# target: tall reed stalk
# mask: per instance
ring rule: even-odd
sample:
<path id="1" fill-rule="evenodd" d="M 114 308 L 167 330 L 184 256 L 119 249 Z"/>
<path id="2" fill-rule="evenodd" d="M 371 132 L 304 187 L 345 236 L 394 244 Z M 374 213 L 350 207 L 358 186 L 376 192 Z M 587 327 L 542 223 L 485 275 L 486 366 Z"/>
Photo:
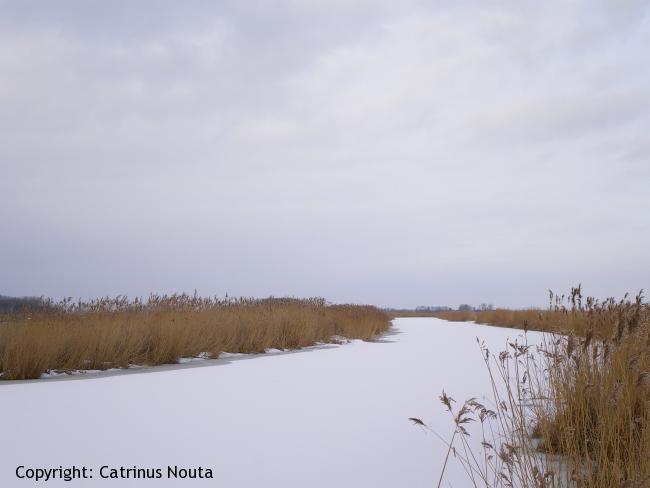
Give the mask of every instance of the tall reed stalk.
<path id="1" fill-rule="evenodd" d="M 449 401 L 441 398 L 444 405 L 454 416 L 456 449 L 463 452 L 457 456 L 468 474 L 468 486 L 499 487 L 558 487 L 572 486 L 581 488 L 650 487 L 650 308 L 641 294 L 632 299 L 598 301 L 592 298 L 583 299 L 581 287 L 577 287 L 566 297 L 551 295 L 551 306 L 545 310 L 475 312 L 472 320 L 553 332 L 546 335 L 542 343 L 532 346 L 525 341 L 510 343 L 507 350 L 493 355 L 485 346 L 481 347 L 491 385 L 489 407 L 470 398 L 454 413 Z M 477 420 L 481 427 L 480 449 L 468 441 L 473 434 L 462 424 Z M 460 424 L 459 418 L 468 419 Z"/>
<path id="2" fill-rule="evenodd" d="M 180 294 L 166 296 L 152 295 L 146 300 L 130 300 L 126 297 L 106 298 L 84 302 L 67 300 L 38 308 L 0 317 L 0 378 L 5 380 L 36 378 L 49 371 L 59 371 L 120 368 L 134 364 L 149 365 L 177 362 L 179 358 L 200 355 L 216 358 L 221 352 L 260 353 L 269 348 L 295 349 L 321 342 L 337 341 L 337 337 L 368 340 L 385 331 L 390 325 L 389 316 L 372 306 L 346 305 L 330 305 L 322 298 L 300 299 L 287 298 L 249 299 L 230 299 L 206 298 L 195 295 Z"/>

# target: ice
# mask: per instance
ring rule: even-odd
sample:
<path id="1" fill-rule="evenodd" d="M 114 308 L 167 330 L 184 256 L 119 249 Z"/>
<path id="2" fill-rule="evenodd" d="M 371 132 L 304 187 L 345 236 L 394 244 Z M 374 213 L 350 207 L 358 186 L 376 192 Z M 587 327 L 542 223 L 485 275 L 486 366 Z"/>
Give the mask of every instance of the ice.
<path id="1" fill-rule="evenodd" d="M 15 479 L 17 465 L 32 467 L 85 466 L 93 468 L 94 479 L 80 482 L 48 481 L 48 487 L 69 486 L 146 486 L 321 487 L 434 487 L 447 449 L 435 436 L 412 424 L 407 418 L 418 416 L 446 438 L 454 428 L 437 397 L 443 389 L 459 400 L 488 393 L 487 375 L 475 337 L 485 341 L 494 351 L 505 348 L 506 338 L 516 338 L 521 331 L 463 323 L 451 323 L 432 318 L 397 318 L 390 332 L 374 342 L 353 341 L 342 345 L 315 346 L 298 351 L 256 355 L 221 355 L 219 360 L 200 359 L 185 365 L 115 372 L 108 375 L 77 375 L 27 382 L 0 382 L 0 403 L 3 415 L 3 453 L 0 459 L 0 486 L 36 486 L 35 482 Z M 99 468 L 105 466 L 116 467 L 162 468 L 165 475 L 167 466 L 212 468 L 215 480 L 133 479 L 99 479 Z M 451 459 L 447 486 L 469 486 L 459 466 Z"/>

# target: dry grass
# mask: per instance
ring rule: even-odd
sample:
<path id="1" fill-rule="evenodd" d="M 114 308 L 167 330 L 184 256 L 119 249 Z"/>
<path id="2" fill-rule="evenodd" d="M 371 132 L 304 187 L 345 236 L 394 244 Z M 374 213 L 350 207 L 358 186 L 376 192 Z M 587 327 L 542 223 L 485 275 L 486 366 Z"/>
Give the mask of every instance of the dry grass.
<path id="1" fill-rule="evenodd" d="M 436 317 L 453 322 L 466 321 L 473 321 L 477 323 L 502 327 L 506 327 L 547 332 L 563 332 L 568 330 L 566 322 L 562 312 L 550 310 L 532 309 L 521 310 L 503 309 L 494 309 L 496 310 L 478 311 L 459 311 L 439 312 L 435 314 Z"/>
<path id="2" fill-rule="evenodd" d="M 603 303 L 590 299 L 583 305 L 579 287 L 570 296 L 571 308 L 557 307 L 563 318 L 562 326 L 568 335 L 556 338 L 544 351 L 548 381 L 545 385 L 548 403 L 535 410 L 535 434 L 541 438 L 541 449 L 545 452 L 562 455 L 574 468 L 572 476 L 578 485 L 586 487 L 608 487 L 613 486 L 650 487 L 650 309 L 639 294 L 634 301 L 623 300 L 618 303 L 611 299 Z"/>
<path id="3" fill-rule="evenodd" d="M 345 305 L 329 305 L 322 299 L 214 299 L 183 294 L 168 296 L 151 296 L 147 301 L 131 300 L 122 297 L 84 302 L 63 301 L 41 310 L 0 317 L 0 368 L 2 380 L 37 378 L 47 371 L 101 369 L 124 367 L 132 364 L 151 365 L 177 362 L 180 357 L 193 357 L 203 352 L 215 358 L 222 352 L 259 353 L 269 348 L 294 349 L 322 342 L 333 342 L 335 336 L 368 340 L 389 328 L 389 315 L 371 306 Z"/>
<path id="4" fill-rule="evenodd" d="M 388 313 L 391 319 L 397 318 L 414 317 L 438 317 L 438 312 L 427 311 L 423 311 L 408 309 L 385 309 L 385 312 Z"/>
<path id="5" fill-rule="evenodd" d="M 580 288 L 575 288 L 569 296 L 550 294 L 550 307 L 546 309 L 533 308 L 521 310 L 498 308 L 494 310 L 470 311 L 451 311 L 434 313 L 435 317 L 454 322 L 465 321 L 473 321 L 480 324 L 562 334 L 571 334 L 584 336 L 589 332 L 594 333 L 603 338 L 610 337 L 613 332 L 616 321 L 612 317 L 612 313 L 619 313 L 625 304 L 627 297 L 618 302 L 611 298 L 602 303 L 592 298 L 582 299 Z M 610 312 L 606 314 L 602 312 L 606 310 Z"/>
<path id="6" fill-rule="evenodd" d="M 433 316 L 439 318 L 450 321 L 455 322 L 476 321 L 477 316 L 477 312 L 471 311 L 447 311 L 445 312 L 437 312 L 433 314 Z"/>
<path id="7" fill-rule="evenodd" d="M 549 310 L 475 312 L 471 320 L 499 325 L 559 332 L 548 335 L 543 345 L 533 348 L 526 344 L 511 343 L 508 350 L 495 355 L 482 348 L 491 380 L 493 397 L 489 409 L 471 399 L 454 412 L 445 394 L 442 401 L 452 414 L 456 427 L 454 440 L 461 443 L 465 454 L 457 456 L 466 469 L 470 486 L 512 486 L 535 487 L 568 486 L 596 488 L 623 487 L 650 487 L 650 307 L 642 298 L 599 301 L 589 298 L 584 301 L 579 286 L 567 297 L 552 297 Z M 464 424 L 477 419 L 482 427 L 481 432 L 493 432 L 491 439 L 483 438 L 481 452 L 476 453 L 469 451 Z M 467 318 L 454 312 L 452 317 L 462 321 Z"/>

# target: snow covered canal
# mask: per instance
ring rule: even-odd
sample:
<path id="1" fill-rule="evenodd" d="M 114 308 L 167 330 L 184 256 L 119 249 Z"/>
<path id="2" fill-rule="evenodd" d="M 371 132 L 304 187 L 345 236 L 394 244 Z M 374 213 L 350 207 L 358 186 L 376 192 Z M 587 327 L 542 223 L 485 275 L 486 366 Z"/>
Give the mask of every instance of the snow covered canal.
<path id="1" fill-rule="evenodd" d="M 488 393 L 487 375 L 475 337 L 485 340 L 492 350 L 504 350 L 507 338 L 515 339 L 521 331 L 462 323 L 451 323 L 432 318 L 396 318 L 392 331 L 375 342 L 360 342 L 246 359 L 209 361 L 200 366 L 152 369 L 144 372 L 60 380 L 56 379 L 0 384 L 0 410 L 2 414 L 2 454 L 0 458 L 0 486 L 156 487 L 213 486 L 246 487 L 392 487 L 434 487 L 447 448 L 431 434 L 412 424 L 408 417 L 419 417 L 447 437 L 454 428 L 437 397 L 443 389 L 459 400 Z M 24 477 L 28 469 L 84 466 L 92 470 L 92 479 L 67 481 L 57 479 L 45 482 L 16 476 L 16 468 Z M 160 479 L 103 479 L 112 469 L 135 468 L 161 469 Z M 211 469 L 213 479 L 168 479 L 167 467 Z M 460 468 L 452 458 L 445 486 L 469 486 Z"/>

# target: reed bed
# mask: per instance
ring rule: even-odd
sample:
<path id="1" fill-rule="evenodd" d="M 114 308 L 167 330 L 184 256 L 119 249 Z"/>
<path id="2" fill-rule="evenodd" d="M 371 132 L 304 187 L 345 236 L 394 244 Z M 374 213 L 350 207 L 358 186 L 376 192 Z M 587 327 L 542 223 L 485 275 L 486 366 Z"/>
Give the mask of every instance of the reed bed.
<path id="1" fill-rule="evenodd" d="M 434 316 L 449 321 L 456 322 L 473 321 L 477 323 L 503 327 L 535 330 L 545 332 L 561 332 L 564 328 L 565 322 L 562 313 L 550 310 L 534 309 L 518 310 L 498 308 L 494 310 L 478 311 L 456 311 L 436 312 Z"/>
<path id="2" fill-rule="evenodd" d="M 425 311 L 414 310 L 408 309 L 384 309 L 386 313 L 388 313 L 391 319 L 398 318 L 426 317 L 436 317 L 439 312 Z"/>
<path id="3" fill-rule="evenodd" d="M 335 342 L 341 338 L 369 340 L 388 329 L 390 323 L 388 315 L 373 306 L 347 305 L 330 305 L 323 298 L 300 299 L 287 298 L 249 299 L 230 299 L 206 298 L 195 295 L 180 294 L 166 296 L 152 295 L 146 300 L 130 300 L 126 297 L 106 298 L 84 302 L 62 301 L 40 309 L 26 309 L 20 312 L 0 317 L 0 380 L 39 378 L 44 373 L 51 371 L 98 370 L 127 367 L 131 365 L 153 365 L 178 362 L 181 357 L 217 357 L 221 352 L 244 353 L 261 353 L 270 348 L 295 349 L 321 342 Z"/>
<path id="4" fill-rule="evenodd" d="M 632 299 L 598 301 L 591 298 L 584 299 L 579 286 L 566 297 L 552 296 L 549 310 L 497 311 L 474 312 L 471 320 L 506 326 L 550 331 L 542 345 L 531 347 L 526 340 L 509 344 L 508 349 L 495 354 L 481 347 L 492 386 L 491 400 L 481 403 L 473 398 L 455 407 L 453 399 L 443 392 L 441 402 L 450 413 L 456 428 L 448 446 L 468 472 L 468 486 L 501 487 L 560 487 L 572 486 L 581 488 L 650 487 L 650 307 L 640 294 Z M 481 452 L 473 452 L 467 439 L 473 433 L 466 426 L 475 421 L 480 424 Z M 453 312 L 452 318 L 462 320 L 457 312 Z"/>

